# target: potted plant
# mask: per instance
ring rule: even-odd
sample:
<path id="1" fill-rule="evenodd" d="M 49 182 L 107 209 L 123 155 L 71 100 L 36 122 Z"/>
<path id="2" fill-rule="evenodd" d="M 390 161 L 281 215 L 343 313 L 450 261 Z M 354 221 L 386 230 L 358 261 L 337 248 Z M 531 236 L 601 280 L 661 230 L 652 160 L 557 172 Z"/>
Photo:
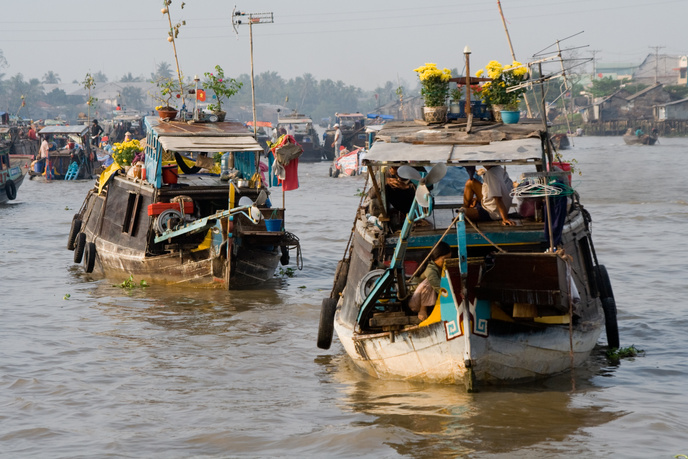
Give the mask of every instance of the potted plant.
<path id="1" fill-rule="evenodd" d="M 175 94 L 174 93 L 176 81 L 169 77 L 163 77 L 152 81 L 158 87 L 159 91 L 157 94 L 152 95 L 154 99 L 161 103 L 155 107 L 161 119 L 167 119 L 171 120 L 176 117 L 178 110 L 171 105 L 171 101 Z"/>
<path id="2" fill-rule="evenodd" d="M 126 142 L 117 143 L 113 144 L 112 150 L 113 152 L 112 156 L 114 161 L 121 166 L 131 166 L 134 158 L 137 154 L 143 151 L 143 148 L 140 144 L 139 140 L 134 139 Z"/>
<path id="3" fill-rule="evenodd" d="M 449 109 L 452 114 L 459 114 L 461 110 L 461 100 L 463 93 L 461 86 L 457 86 L 449 91 L 449 95 L 451 100 Z"/>
<path id="4" fill-rule="evenodd" d="M 525 88 L 516 89 L 509 91 L 509 88 L 515 87 L 527 79 L 528 68 L 515 60 L 511 65 L 502 66 L 498 61 L 490 61 L 486 67 L 487 74 L 492 81 L 487 82 L 482 86 L 481 96 L 485 102 L 493 108 L 496 120 L 500 121 L 502 112 L 514 112 L 518 113 L 518 108 L 521 95 L 525 92 Z M 484 72 L 482 69 L 475 73 L 479 78 Z"/>
<path id="5" fill-rule="evenodd" d="M 451 71 L 446 68 L 440 71 L 434 63 L 427 63 L 423 66 L 413 70 L 418 73 L 421 84 L 421 94 L 423 97 L 425 105 L 423 109 L 424 115 L 424 119 L 429 122 L 441 122 L 446 120 L 447 109 L 446 100 L 449 87 L 449 81 L 451 77 Z"/>
<path id="6" fill-rule="evenodd" d="M 204 74 L 206 79 L 203 83 L 204 89 L 213 91 L 214 95 L 213 96 L 214 102 L 208 105 L 208 109 L 217 115 L 219 121 L 223 121 L 226 114 L 226 112 L 222 110 L 222 103 L 223 99 L 227 99 L 238 92 L 242 86 L 242 83 L 237 81 L 234 79 L 225 77 L 224 72 L 220 65 L 215 65 L 215 73 L 207 72 Z"/>

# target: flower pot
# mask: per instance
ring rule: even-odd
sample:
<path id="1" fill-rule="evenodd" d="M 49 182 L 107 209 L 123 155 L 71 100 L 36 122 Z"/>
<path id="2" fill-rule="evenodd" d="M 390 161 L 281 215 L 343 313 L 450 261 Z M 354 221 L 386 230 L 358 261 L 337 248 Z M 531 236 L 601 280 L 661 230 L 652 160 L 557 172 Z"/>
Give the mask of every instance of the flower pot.
<path id="1" fill-rule="evenodd" d="M 168 120 L 170 121 L 175 119 L 177 115 L 178 111 L 176 109 L 170 108 L 164 108 L 157 111 L 161 120 Z"/>
<path id="2" fill-rule="evenodd" d="M 217 120 L 220 122 L 224 121 L 226 116 L 226 112 L 224 111 L 213 111 L 213 114 L 217 116 Z"/>
<path id="3" fill-rule="evenodd" d="M 502 110 L 500 112 L 502 122 L 505 124 L 517 124 L 520 118 L 520 111 Z"/>
<path id="4" fill-rule="evenodd" d="M 502 122 L 501 113 L 501 112 L 505 110 L 507 108 L 503 105 L 497 104 L 493 104 L 492 107 L 492 111 L 494 119 L 497 122 Z"/>
<path id="5" fill-rule="evenodd" d="M 461 102 L 457 101 L 451 101 L 449 109 L 450 113 L 455 114 L 459 114 L 461 111 Z"/>
<path id="6" fill-rule="evenodd" d="M 448 107 L 446 106 L 437 106 L 433 107 L 423 107 L 423 117 L 426 122 L 432 123 L 436 123 L 445 122 L 447 117 Z"/>

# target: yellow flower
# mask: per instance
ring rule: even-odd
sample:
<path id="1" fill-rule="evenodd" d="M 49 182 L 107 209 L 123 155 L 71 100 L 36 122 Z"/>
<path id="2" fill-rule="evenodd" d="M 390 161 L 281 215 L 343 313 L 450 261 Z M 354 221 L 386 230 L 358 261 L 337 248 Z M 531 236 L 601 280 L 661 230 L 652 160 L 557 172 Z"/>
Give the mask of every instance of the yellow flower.
<path id="1" fill-rule="evenodd" d="M 482 69 L 478 70 L 475 74 L 476 77 L 481 77 L 483 75 L 484 71 L 485 70 Z"/>

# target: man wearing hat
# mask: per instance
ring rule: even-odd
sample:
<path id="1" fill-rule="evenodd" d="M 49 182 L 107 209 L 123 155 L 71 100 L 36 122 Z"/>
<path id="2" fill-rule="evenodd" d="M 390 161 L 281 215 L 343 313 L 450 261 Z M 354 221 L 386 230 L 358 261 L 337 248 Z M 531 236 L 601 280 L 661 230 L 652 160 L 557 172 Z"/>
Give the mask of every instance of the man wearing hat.
<path id="1" fill-rule="evenodd" d="M 336 158 L 339 156 L 341 144 L 342 144 L 342 132 L 341 132 L 339 124 L 336 124 L 333 126 L 335 130 L 334 135 L 334 140 L 332 144 L 334 148 L 334 157 Z"/>

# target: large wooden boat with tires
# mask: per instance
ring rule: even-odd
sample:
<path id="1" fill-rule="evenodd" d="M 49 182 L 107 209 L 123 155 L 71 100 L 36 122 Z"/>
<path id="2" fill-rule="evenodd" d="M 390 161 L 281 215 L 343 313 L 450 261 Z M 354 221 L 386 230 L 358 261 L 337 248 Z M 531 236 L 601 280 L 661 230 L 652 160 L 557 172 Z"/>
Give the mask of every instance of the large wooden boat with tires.
<path id="1" fill-rule="evenodd" d="M 156 117 L 146 117 L 147 133 L 144 163 L 126 168 L 116 163 L 104 171 L 93 188 L 89 190 L 80 210 L 74 217 L 67 245 L 74 253 L 74 263 L 83 263 L 85 272 L 118 278 L 133 276 L 149 283 L 190 285 L 233 289 L 255 286 L 273 277 L 279 262 L 285 265 L 290 263 L 289 249 L 299 249 L 298 238 L 285 230 L 285 209 L 270 206 L 269 192 L 257 173 L 262 148 L 243 125 L 237 122 L 189 123 L 178 121 L 162 121 Z M 227 169 L 220 174 L 212 172 L 216 165 L 213 159 L 217 153 L 226 153 Z"/>
<path id="2" fill-rule="evenodd" d="M 330 298 L 323 299 L 318 336 L 318 347 L 329 349 L 334 331 L 357 367 L 378 378 L 461 384 L 472 390 L 475 386 L 531 380 L 562 372 L 585 363 L 606 325 L 608 346 L 619 347 L 615 302 L 609 277 L 597 254 L 592 239 L 590 215 L 565 172 L 556 169 L 549 137 L 541 123 L 505 125 L 489 121 L 427 125 L 411 122 L 391 122 L 382 127 L 364 161 L 368 171 L 369 199 L 358 206 L 347 255 L 339 264 Z M 522 201 L 522 208 L 509 208 L 509 217 L 514 225 L 504 226 L 501 221 L 472 221 L 467 217 L 462 195 L 470 167 L 503 167 L 516 182 L 512 194 Z M 448 243 L 452 252 L 442 266 L 440 292 L 426 319 L 411 310 L 410 303 L 431 251 L 442 241 Z M 396 167 L 398 176 L 414 184 L 406 212 L 399 211 L 399 191 L 389 186 L 388 171 Z"/>

